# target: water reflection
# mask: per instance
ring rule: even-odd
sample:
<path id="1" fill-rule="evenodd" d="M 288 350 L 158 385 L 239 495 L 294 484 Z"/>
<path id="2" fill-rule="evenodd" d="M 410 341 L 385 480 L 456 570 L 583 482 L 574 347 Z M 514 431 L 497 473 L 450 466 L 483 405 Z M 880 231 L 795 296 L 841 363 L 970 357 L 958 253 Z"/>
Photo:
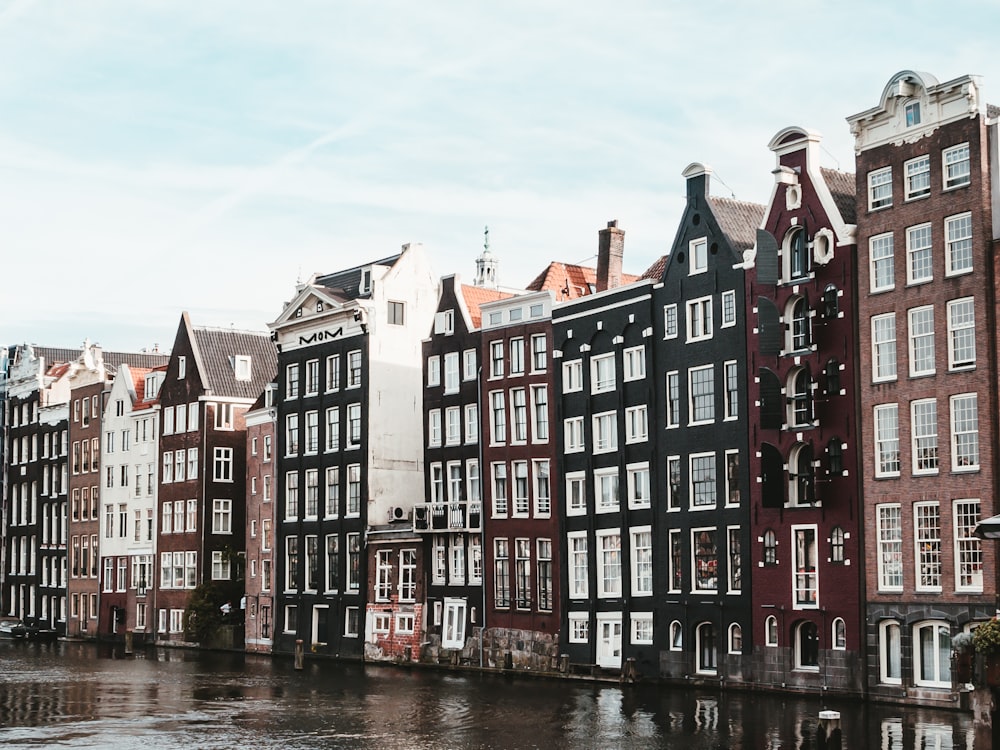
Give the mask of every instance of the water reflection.
<path id="1" fill-rule="evenodd" d="M 814 748 L 818 712 L 826 706 L 843 712 L 846 748 L 881 748 L 885 750 L 976 749 L 970 715 L 819 701 L 814 699 L 734 693 L 720 694 L 643 686 L 597 686 L 593 684 L 329 663 L 308 663 L 302 672 L 295 672 L 290 661 L 261 656 L 150 649 L 125 658 L 120 651 L 82 643 L 0 644 L 0 747 L 6 749 L 63 745 L 101 748 L 192 747 L 441 749 L 446 748 L 651 748 L 781 750 Z"/>

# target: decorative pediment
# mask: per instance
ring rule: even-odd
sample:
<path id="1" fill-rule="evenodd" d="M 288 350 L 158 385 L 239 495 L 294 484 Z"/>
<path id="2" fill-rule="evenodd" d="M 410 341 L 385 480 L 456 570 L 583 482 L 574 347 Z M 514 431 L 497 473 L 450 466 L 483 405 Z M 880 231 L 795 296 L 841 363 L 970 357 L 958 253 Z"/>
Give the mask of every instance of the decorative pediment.
<path id="1" fill-rule="evenodd" d="M 328 316 L 331 311 L 338 311 L 343 309 L 345 304 L 354 302 L 345 295 L 341 296 L 335 290 L 324 287 L 307 285 L 302 288 L 291 301 L 287 303 L 278 319 L 268 325 L 271 329 L 275 329 L 289 323 L 304 319 L 314 318 L 318 316 Z"/>

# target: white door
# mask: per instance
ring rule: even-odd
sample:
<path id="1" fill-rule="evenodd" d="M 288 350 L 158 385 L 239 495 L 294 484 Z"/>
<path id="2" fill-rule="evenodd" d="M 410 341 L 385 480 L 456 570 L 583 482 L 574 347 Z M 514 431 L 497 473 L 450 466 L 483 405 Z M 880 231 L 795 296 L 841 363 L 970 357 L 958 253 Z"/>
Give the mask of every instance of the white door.
<path id="1" fill-rule="evenodd" d="M 449 649 L 459 649 L 465 647 L 466 599 L 445 598 L 444 603 L 444 615 L 442 635 L 442 647 Z"/>
<path id="2" fill-rule="evenodd" d="M 621 613 L 606 615 L 598 614 L 597 664 L 604 668 L 616 669 L 621 667 L 622 645 L 622 628 Z"/>

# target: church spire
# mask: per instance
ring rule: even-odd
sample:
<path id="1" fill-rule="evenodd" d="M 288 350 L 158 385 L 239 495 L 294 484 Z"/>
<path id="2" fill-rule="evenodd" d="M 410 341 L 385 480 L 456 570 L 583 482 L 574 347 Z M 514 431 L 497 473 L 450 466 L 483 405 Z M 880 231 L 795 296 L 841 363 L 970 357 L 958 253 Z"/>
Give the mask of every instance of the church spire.
<path id="1" fill-rule="evenodd" d="M 496 289 L 498 284 L 497 269 L 498 271 L 498 261 L 489 248 L 489 229 L 487 225 L 484 229 L 484 249 L 480 256 L 476 259 L 476 273 L 474 283 L 477 286 Z"/>

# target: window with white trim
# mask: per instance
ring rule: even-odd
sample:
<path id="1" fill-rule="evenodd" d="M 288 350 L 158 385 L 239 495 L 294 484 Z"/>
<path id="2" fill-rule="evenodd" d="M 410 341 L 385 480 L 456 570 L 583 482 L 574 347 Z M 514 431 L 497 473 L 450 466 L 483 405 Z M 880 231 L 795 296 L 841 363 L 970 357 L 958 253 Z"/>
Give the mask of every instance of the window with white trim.
<path id="1" fill-rule="evenodd" d="M 738 362 L 735 360 L 724 362 L 725 398 L 725 420 L 730 420 L 738 418 L 739 391 Z"/>
<path id="2" fill-rule="evenodd" d="M 983 592 L 983 559 L 980 539 L 973 533 L 980 519 L 980 501 L 976 499 L 960 499 L 953 502 L 954 533 L 955 591 L 970 592 Z"/>
<path id="3" fill-rule="evenodd" d="M 333 392 L 339 390 L 340 386 L 340 354 L 336 355 L 330 355 L 326 357 L 326 370 L 325 374 L 326 380 L 326 392 Z"/>
<path id="4" fill-rule="evenodd" d="M 509 343 L 510 361 L 510 375 L 520 375 L 524 373 L 524 339 L 520 337 L 510 339 Z"/>
<path id="5" fill-rule="evenodd" d="M 505 397 L 503 391 L 495 391 L 490 393 L 491 423 L 491 442 L 494 444 L 501 444 L 506 442 L 506 420 Z"/>
<path id="6" fill-rule="evenodd" d="M 618 447 L 617 438 L 617 412 L 605 412 L 593 415 L 593 453 L 598 454 L 616 451 Z"/>
<path id="7" fill-rule="evenodd" d="M 584 432 L 583 417 L 572 417 L 564 419 L 564 449 L 566 453 L 571 453 L 582 452 L 584 449 Z"/>
<path id="8" fill-rule="evenodd" d="M 890 166 L 869 172 L 867 180 L 868 188 L 868 196 L 869 210 L 875 210 L 892 206 L 892 170 Z"/>
<path id="9" fill-rule="evenodd" d="M 646 526 L 632 528 L 630 532 L 631 592 L 632 596 L 653 596 L 653 566 L 651 526 Z"/>
<path id="10" fill-rule="evenodd" d="M 506 516 L 508 512 L 508 487 L 507 466 L 505 462 L 497 462 L 492 464 L 493 504 L 493 514 L 495 517 L 502 516 Z"/>
<path id="11" fill-rule="evenodd" d="M 883 477 L 898 476 L 900 471 L 900 457 L 898 415 L 898 404 L 882 404 L 874 407 L 875 447 L 875 477 Z"/>
<path id="12" fill-rule="evenodd" d="M 490 375 L 491 378 L 498 378 L 504 376 L 504 366 L 505 362 L 504 341 L 494 341 L 490 343 L 490 360 L 491 364 Z"/>
<path id="13" fill-rule="evenodd" d="M 289 400 L 297 398 L 299 395 L 300 382 L 299 378 L 300 370 L 298 363 L 291 363 L 286 366 L 286 378 L 285 382 L 286 390 L 286 394 L 285 398 Z"/>
<path id="14" fill-rule="evenodd" d="M 440 446 L 442 441 L 442 428 L 441 413 L 440 409 L 433 409 L 428 412 L 428 445 L 432 447 Z"/>
<path id="15" fill-rule="evenodd" d="M 511 463 L 513 478 L 513 515 L 523 517 L 527 516 L 529 511 L 529 500 L 528 496 L 529 490 L 528 465 L 526 461 L 514 461 Z"/>
<path id="16" fill-rule="evenodd" d="M 683 532 L 679 529 L 668 529 L 668 590 L 672 593 L 678 593 L 682 591 L 684 579 L 683 562 Z"/>
<path id="17" fill-rule="evenodd" d="M 769 647 L 778 647 L 778 629 L 777 618 L 773 615 L 768 615 L 765 620 L 765 645 Z"/>
<path id="18" fill-rule="evenodd" d="M 357 388 L 361 387 L 362 375 L 362 355 L 360 350 L 353 350 L 348 353 L 347 366 L 348 364 L 348 377 L 347 388 Z"/>
<path id="19" fill-rule="evenodd" d="M 728 290 L 723 292 L 721 296 L 722 308 L 722 319 L 720 327 L 724 328 L 734 326 L 737 320 L 736 301 L 735 290 Z"/>
<path id="20" fill-rule="evenodd" d="M 622 593 L 622 575 L 621 534 L 616 530 L 601 530 L 596 533 L 597 555 L 597 594 L 599 598 L 619 597 Z"/>
<path id="21" fill-rule="evenodd" d="M 460 407 L 455 406 L 446 408 L 445 413 L 445 441 L 446 445 L 458 445 L 461 441 L 461 432 L 462 416 Z"/>
<path id="22" fill-rule="evenodd" d="M 614 390 L 616 386 L 615 357 L 614 353 L 592 357 L 591 362 L 592 393 L 601 393 Z"/>
<path id="23" fill-rule="evenodd" d="M 626 443 L 629 444 L 647 441 L 648 430 L 647 406 L 643 404 L 638 406 L 628 407 L 625 410 Z"/>
<path id="24" fill-rule="evenodd" d="M 511 416 L 511 441 L 514 443 L 524 443 L 527 439 L 527 395 L 524 388 L 515 388 L 510 390 Z"/>
<path id="25" fill-rule="evenodd" d="M 550 462 L 546 459 L 534 459 L 532 463 L 532 474 L 534 481 L 534 512 L 536 517 L 546 517 L 550 515 L 551 507 Z"/>
<path id="26" fill-rule="evenodd" d="M 626 472 L 628 499 L 628 505 L 630 509 L 650 507 L 650 478 L 648 462 L 626 465 Z"/>
<path id="27" fill-rule="evenodd" d="M 714 365 L 709 365 L 689 369 L 689 409 L 691 425 L 707 424 L 714 421 L 715 396 L 714 391 Z"/>
<path id="28" fill-rule="evenodd" d="M 680 510 L 682 503 L 681 478 L 681 456 L 668 456 L 666 460 L 667 486 L 667 511 L 673 511 Z"/>
<path id="29" fill-rule="evenodd" d="M 793 606 L 797 609 L 817 607 L 819 587 L 817 529 L 815 525 L 792 525 L 792 532 L 794 573 L 793 596 Z"/>
<path id="30" fill-rule="evenodd" d="M 687 302 L 686 310 L 687 334 L 687 342 L 692 342 L 704 340 L 711 338 L 713 333 L 712 318 L 712 300 L 710 296 L 692 300 Z"/>
<path id="31" fill-rule="evenodd" d="M 586 478 L 584 472 L 574 472 L 566 474 L 566 504 L 568 516 L 574 516 L 585 515 L 587 510 L 586 497 Z"/>
<path id="32" fill-rule="evenodd" d="M 914 531 L 916 591 L 942 591 L 942 543 L 940 506 L 937 502 L 920 502 L 914 504 Z"/>
<path id="33" fill-rule="evenodd" d="M 672 303 L 664 306 L 664 339 L 670 339 L 677 338 L 678 334 L 678 316 L 676 303 Z"/>
<path id="34" fill-rule="evenodd" d="M 938 472 L 938 445 L 936 399 L 924 399 L 911 402 L 912 464 L 912 470 L 914 474 L 932 474 Z"/>
<path id="35" fill-rule="evenodd" d="M 666 428 L 676 428 L 680 426 L 680 381 L 679 372 L 674 371 L 666 373 Z"/>
<path id="36" fill-rule="evenodd" d="M 708 246 L 706 238 L 701 238 L 690 241 L 689 246 L 690 260 L 689 275 L 694 275 L 706 272 L 708 268 Z"/>
<path id="37" fill-rule="evenodd" d="M 567 535 L 568 543 L 569 585 L 569 598 L 574 599 L 588 598 L 589 594 L 588 551 L 586 532 L 571 532 Z"/>
<path id="38" fill-rule="evenodd" d="M 891 232 L 874 236 L 869 239 L 870 256 L 869 260 L 870 266 L 870 288 L 872 292 L 886 291 L 894 288 L 894 248 L 893 236 Z"/>
<path id="39" fill-rule="evenodd" d="M 582 390 L 583 385 L 582 380 L 582 360 L 575 360 L 563 362 L 562 368 L 563 380 L 563 393 L 577 392 Z"/>
<path id="40" fill-rule="evenodd" d="M 900 504 L 878 504 L 876 508 L 878 590 L 883 591 L 902 591 L 903 579 L 902 518 Z"/>
<path id="41" fill-rule="evenodd" d="M 973 471 L 979 469 L 978 410 L 978 396 L 974 393 L 953 395 L 950 399 L 952 471 Z"/>
<path id="42" fill-rule="evenodd" d="M 536 334 L 531 336 L 530 343 L 531 341 L 532 372 L 536 373 L 545 371 L 547 367 L 547 338 L 545 334 Z"/>
<path id="43" fill-rule="evenodd" d="M 739 593 L 742 588 L 742 546 L 741 529 L 737 526 L 729 526 L 727 530 L 727 544 L 728 562 L 727 569 L 728 593 Z"/>
<path id="44" fill-rule="evenodd" d="M 620 504 L 618 491 L 619 485 L 618 467 L 595 469 L 594 474 L 596 512 L 605 513 L 619 510 Z"/>
<path id="45" fill-rule="evenodd" d="M 947 622 L 924 621 L 913 626 L 913 643 L 911 651 L 913 656 L 914 685 L 925 687 L 951 688 L 951 627 Z"/>
<path id="46" fill-rule="evenodd" d="M 718 579 L 719 567 L 717 533 L 716 528 L 697 528 L 691 530 L 692 550 L 692 592 L 718 592 Z"/>
<path id="47" fill-rule="evenodd" d="M 474 403 L 465 405 L 464 409 L 465 429 L 465 444 L 473 444 L 478 442 L 479 421 L 478 416 L 478 408 L 477 404 Z"/>
<path id="48" fill-rule="evenodd" d="M 628 348 L 623 351 L 624 373 L 623 380 L 626 381 L 644 380 L 646 374 L 645 359 L 645 347 L 641 345 Z"/>
<path id="49" fill-rule="evenodd" d="M 569 613 L 568 617 L 569 635 L 569 642 L 585 644 L 589 642 L 589 613 Z"/>
<path id="50" fill-rule="evenodd" d="M 740 460 L 739 449 L 734 450 L 727 450 L 725 453 L 725 464 L 726 468 L 725 483 L 725 501 L 727 506 L 738 506 L 741 502 L 740 477 Z"/>
<path id="51" fill-rule="evenodd" d="M 286 414 L 286 456 L 294 456 L 298 454 L 299 450 L 299 415 L 295 413 Z"/>
<path id="52" fill-rule="evenodd" d="M 468 349 L 463 352 L 463 380 L 474 380 L 477 376 L 477 353 L 475 349 Z"/>
<path id="53" fill-rule="evenodd" d="M 954 370 L 974 367 L 976 363 L 976 354 L 974 297 L 967 297 L 948 302 L 947 312 L 949 358 L 949 368 Z"/>
<path id="54" fill-rule="evenodd" d="M 907 250 L 907 284 L 913 284 L 923 283 L 933 279 L 931 224 L 926 223 L 920 225 L 907 228 L 906 232 Z"/>
<path id="55" fill-rule="evenodd" d="M 905 162 L 904 166 L 905 174 L 905 200 L 911 200 L 915 198 L 924 197 L 930 194 L 930 156 L 925 154 Z"/>
<path id="56" fill-rule="evenodd" d="M 946 274 L 949 276 L 972 272 L 973 268 L 972 222 L 971 213 L 966 213 L 945 218 L 944 229 L 946 243 L 945 250 Z"/>
<path id="57" fill-rule="evenodd" d="M 653 644 L 653 616 L 651 612 L 643 612 L 630 614 L 631 630 L 631 643 L 636 645 Z"/>
<path id="58" fill-rule="evenodd" d="M 681 651 L 683 647 L 683 627 L 679 621 L 675 620 L 670 623 L 669 630 L 669 649 L 672 651 Z"/>
<path id="59" fill-rule="evenodd" d="M 909 369 L 911 377 L 935 374 L 935 348 L 934 309 L 932 305 L 928 305 L 908 310 L 909 326 Z"/>
<path id="60" fill-rule="evenodd" d="M 901 684 L 902 680 L 901 657 L 902 651 L 900 623 L 889 620 L 879 623 L 879 681 L 886 684 Z"/>
<path id="61" fill-rule="evenodd" d="M 428 387 L 435 387 L 441 385 L 441 359 L 439 355 L 428 356 L 427 363 L 427 383 Z"/>
<path id="62" fill-rule="evenodd" d="M 896 328 L 895 313 L 880 314 L 871 318 L 872 336 L 872 377 L 875 382 L 894 380 L 897 375 L 896 348 Z"/>
<path id="63" fill-rule="evenodd" d="M 969 144 L 965 143 L 946 149 L 942 152 L 943 168 L 943 186 L 945 190 L 967 185 L 971 183 L 970 153 Z"/>
<path id="64" fill-rule="evenodd" d="M 445 393 L 457 393 L 459 389 L 459 356 L 458 352 L 449 352 L 444 355 L 444 389 Z"/>

